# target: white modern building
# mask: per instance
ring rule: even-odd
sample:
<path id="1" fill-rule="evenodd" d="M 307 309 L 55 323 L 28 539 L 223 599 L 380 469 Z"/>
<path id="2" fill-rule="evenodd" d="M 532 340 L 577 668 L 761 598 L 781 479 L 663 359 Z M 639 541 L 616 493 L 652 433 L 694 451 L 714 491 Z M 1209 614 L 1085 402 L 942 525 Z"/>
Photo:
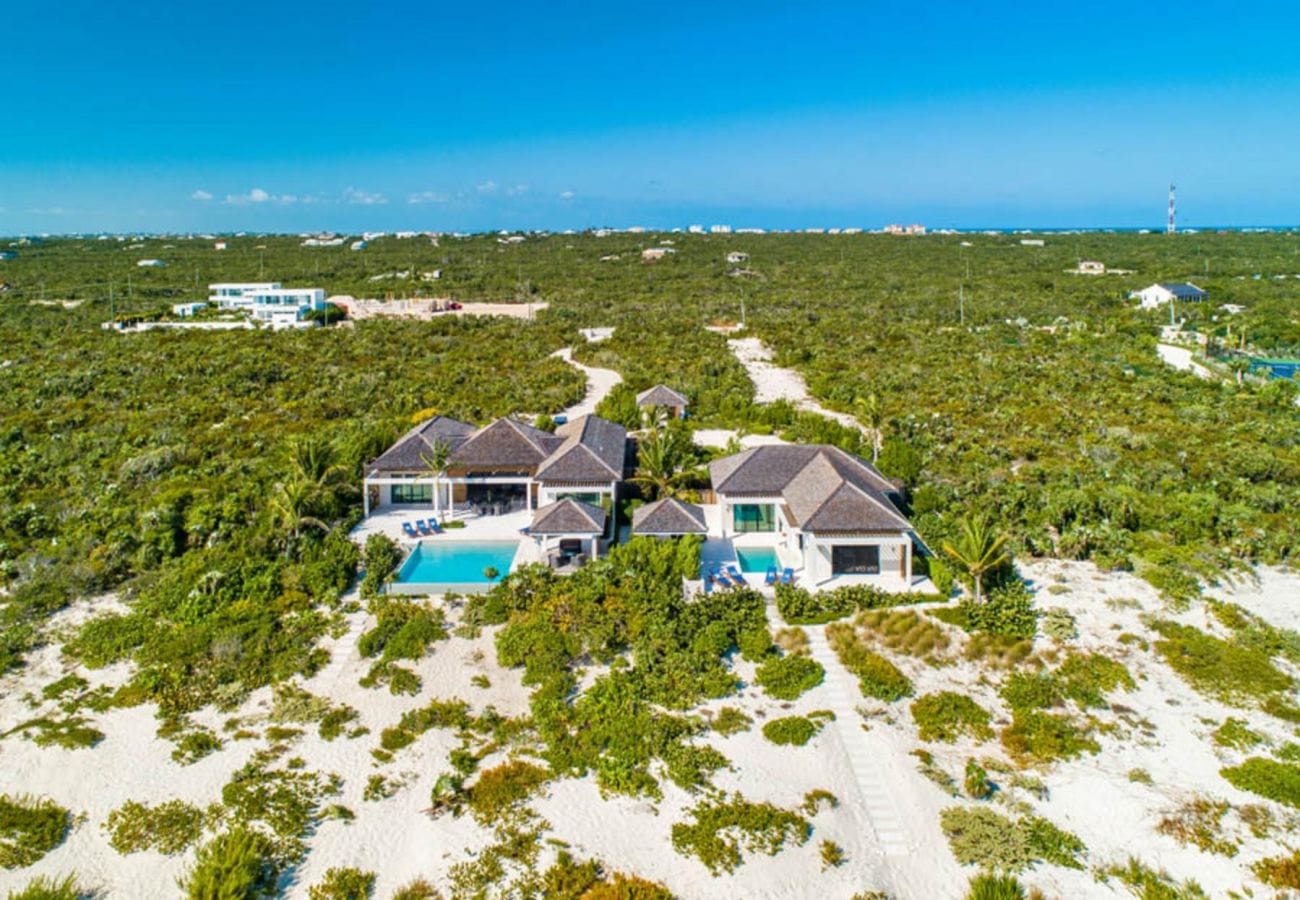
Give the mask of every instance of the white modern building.
<path id="1" fill-rule="evenodd" d="M 279 282 L 259 282 L 255 283 L 221 283 L 209 285 L 209 303 L 220 309 L 243 312 L 273 328 L 309 327 L 313 324 L 304 317 L 309 311 L 323 309 L 326 304 L 324 290 L 319 288 L 283 288 Z"/>
<path id="2" fill-rule="evenodd" d="M 1185 302 L 1200 302 L 1209 297 L 1208 292 L 1191 283 L 1158 283 L 1129 295 L 1140 300 L 1140 306 L 1144 309 L 1156 309 L 1172 301 Z"/>
<path id="3" fill-rule="evenodd" d="M 256 292 L 279 289 L 281 285 L 277 282 L 259 282 L 257 283 L 224 283 L 210 284 L 208 303 L 222 310 L 234 310 L 247 311 L 251 309 L 253 296 Z"/>

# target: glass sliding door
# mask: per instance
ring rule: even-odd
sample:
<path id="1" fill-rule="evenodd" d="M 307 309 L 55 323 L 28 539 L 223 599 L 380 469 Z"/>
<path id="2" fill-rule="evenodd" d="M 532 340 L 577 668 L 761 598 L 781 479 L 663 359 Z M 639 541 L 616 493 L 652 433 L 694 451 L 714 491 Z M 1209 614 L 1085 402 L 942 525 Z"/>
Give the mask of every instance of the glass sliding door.
<path id="1" fill-rule="evenodd" d="M 736 533 L 772 532 L 776 530 L 775 508 L 774 504 L 738 504 L 733 507 L 733 528 Z"/>

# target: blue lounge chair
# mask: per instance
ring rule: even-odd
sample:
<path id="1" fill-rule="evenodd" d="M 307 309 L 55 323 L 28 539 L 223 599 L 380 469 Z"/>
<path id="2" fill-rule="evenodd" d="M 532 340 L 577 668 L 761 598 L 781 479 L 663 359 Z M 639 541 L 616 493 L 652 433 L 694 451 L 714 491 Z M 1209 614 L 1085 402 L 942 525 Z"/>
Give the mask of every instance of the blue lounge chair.
<path id="1" fill-rule="evenodd" d="M 715 565 L 710 571 L 709 578 L 719 586 L 725 588 L 734 586 L 732 580 Z"/>
<path id="2" fill-rule="evenodd" d="M 408 537 L 414 539 L 419 537 L 419 535 L 415 530 L 411 523 L 403 521 L 402 526 L 403 533 Z"/>
<path id="3" fill-rule="evenodd" d="M 786 567 L 781 575 L 780 584 L 792 585 L 795 581 L 793 568 Z"/>
<path id="4" fill-rule="evenodd" d="M 770 566 L 767 571 L 765 578 L 765 586 L 772 586 L 776 584 L 779 578 L 777 566 Z"/>
<path id="5" fill-rule="evenodd" d="M 443 530 L 436 520 L 436 519 L 431 518 L 426 520 L 426 524 L 427 526 L 433 534 L 440 534 Z"/>
<path id="6" fill-rule="evenodd" d="M 420 535 L 425 536 L 430 536 L 434 534 L 422 520 L 416 520 L 414 524 Z"/>
<path id="7" fill-rule="evenodd" d="M 728 565 L 726 568 L 726 572 L 735 583 L 742 586 L 747 586 L 747 582 L 740 570 L 734 565 Z"/>

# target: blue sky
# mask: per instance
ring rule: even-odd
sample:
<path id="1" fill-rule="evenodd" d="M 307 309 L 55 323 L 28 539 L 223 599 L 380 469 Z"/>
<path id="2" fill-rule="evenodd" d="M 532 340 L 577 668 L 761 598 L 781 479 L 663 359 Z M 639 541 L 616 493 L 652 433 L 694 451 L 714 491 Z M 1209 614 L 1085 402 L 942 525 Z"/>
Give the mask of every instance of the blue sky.
<path id="1" fill-rule="evenodd" d="M 5 130 L 0 142 L 0 232 L 120 230 L 478 229 L 729 223 L 764 227 L 861 226 L 916 220 L 933 226 L 1158 226 L 1170 178 L 1178 181 L 1183 224 L 1291 224 L 1300 220 L 1300 7 L 1274 2 L 1089 3 L 698 3 L 680 5 L 548 3 L 94 3 L 13 4 L 2 13 L 5 37 Z"/>

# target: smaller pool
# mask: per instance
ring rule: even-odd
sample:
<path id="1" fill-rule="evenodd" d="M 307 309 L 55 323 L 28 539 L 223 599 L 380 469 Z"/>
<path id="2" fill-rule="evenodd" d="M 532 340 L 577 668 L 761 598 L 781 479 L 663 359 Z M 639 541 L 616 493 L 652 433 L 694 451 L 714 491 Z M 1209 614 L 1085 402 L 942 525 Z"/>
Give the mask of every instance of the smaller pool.
<path id="1" fill-rule="evenodd" d="M 768 547 L 755 547 L 751 548 L 736 548 L 736 553 L 741 571 L 745 573 L 757 573 L 764 574 L 772 567 L 779 567 L 778 557 L 774 548 Z"/>
<path id="2" fill-rule="evenodd" d="M 419 542 L 399 570 L 396 580 L 399 592 L 404 585 L 411 588 L 436 586 L 464 590 L 469 586 L 485 587 L 503 577 L 510 571 L 519 543 L 515 541 L 473 542 L 461 542 L 436 539 Z M 489 566 L 497 571 L 497 578 L 490 580 L 484 573 Z"/>

